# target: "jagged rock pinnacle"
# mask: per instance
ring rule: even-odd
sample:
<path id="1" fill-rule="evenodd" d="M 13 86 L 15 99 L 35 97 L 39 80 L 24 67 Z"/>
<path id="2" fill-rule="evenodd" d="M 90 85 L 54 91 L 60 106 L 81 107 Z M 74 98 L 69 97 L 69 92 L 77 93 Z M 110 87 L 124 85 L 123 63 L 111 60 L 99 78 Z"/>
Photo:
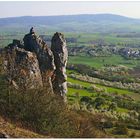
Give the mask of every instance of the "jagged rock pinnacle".
<path id="1" fill-rule="evenodd" d="M 3 49 L 4 54 L 4 63 L 3 61 L 5 71 L 10 83 L 17 89 L 21 88 L 19 87 L 24 87 L 24 89 L 33 88 L 39 88 L 45 86 L 47 90 L 47 92 L 52 93 L 54 93 L 61 96 L 61 97 L 65 97 L 65 95 L 67 92 L 67 85 L 66 66 L 67 62 L 68 54 L 66 46 L 66 41 L 63 34 L 59 33 L 55 33 L 52 39 L 52 44 L 50 49 L 45 42 L 40 37 L 35 34 L 33 27 L 32 26 L 29 33 L 25 35 L 23 40 L 24 44 L 20 41 L 18 40 L 14 40 L 13 42 Z"/>
<path id="2" fill-rule="evenodd" d="M 66 67 L 68 55 L 66 44 L 66 41 L 63 34 L 56 32 L 53 37 L 51 43 L 51 49 L 53 53 L 54 57 L 54 62 L 56 67 L 56 71 L 55 69 L 54 73 L 53 88 L 55 93 L 58 94 L 60 94 L 63 98 L 63 96 L 65 97 L 66 92 L 67 94 L 67 82 Z"/>

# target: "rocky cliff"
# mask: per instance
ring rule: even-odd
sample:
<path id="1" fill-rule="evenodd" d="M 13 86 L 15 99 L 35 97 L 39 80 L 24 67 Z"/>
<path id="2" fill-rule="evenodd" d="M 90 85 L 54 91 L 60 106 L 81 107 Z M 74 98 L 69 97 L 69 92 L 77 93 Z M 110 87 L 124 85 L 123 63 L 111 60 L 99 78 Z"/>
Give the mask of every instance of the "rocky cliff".
<path id="1" fill-rule="evenodd" d="M 2 56 L 3 60 L 3 65 L 6 76 L 9 83 L 13 85 L 16 89 L 26 89 L 37 88 L 46 87 L 47 91 L 48 92 L 57 94 L 64 98 L 67 91 L 67 84 L 66 67 L 68 55 L 66 44 L 66 41 L 63 34 L 59 33 L 55 33 L 53 37 L 52 36 L 52 41 L 51 48 L 49 48 L 45 42 L 34 32 L 33 28 L 31 28 L 30 32 L 24 36 L 23 41 L 24 43 L 18 40 L 13 40 L 13 43 L 10 44 L 1 51 Z"/>

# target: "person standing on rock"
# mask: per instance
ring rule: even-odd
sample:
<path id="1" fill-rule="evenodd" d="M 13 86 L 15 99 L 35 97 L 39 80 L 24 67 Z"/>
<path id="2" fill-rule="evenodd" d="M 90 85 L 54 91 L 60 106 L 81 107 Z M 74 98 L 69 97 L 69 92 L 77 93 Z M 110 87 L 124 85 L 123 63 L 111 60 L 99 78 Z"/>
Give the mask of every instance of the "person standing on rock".
<path id="1" fill-rule="evenodd" d="M 32 27 L 31 26 L 30 33 L 31 34 L 35 34 L 34 28 Z"/>

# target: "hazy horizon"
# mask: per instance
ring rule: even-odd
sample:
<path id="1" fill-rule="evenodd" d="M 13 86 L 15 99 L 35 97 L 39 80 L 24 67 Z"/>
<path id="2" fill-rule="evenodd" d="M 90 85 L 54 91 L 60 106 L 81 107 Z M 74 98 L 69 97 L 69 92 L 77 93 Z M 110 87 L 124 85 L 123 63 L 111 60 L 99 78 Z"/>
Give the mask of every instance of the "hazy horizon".
<path id="1" fill-rule="evenodd" d="M 12 17 L 29 16 L 41 16 L 68 15 L 88 14 L 112 14 L 124 16 L 134 18 L 140 18 L 140 2 L 116 2 L 109 2 L 111 1 L 105 2 L 106 1 L 102 2 L 101 1 L 97 2 L 93 1 L 88 2 L 84 1 L 78 2 L 80 1 L 74 2 L 76 1 L 67 1 L 69 2 L 63 1 L 55 1 L 57 2 L 51 1 L 53 2 L 47 1 L 40 1 L 42 2 L 36 1 L 13 1 L 15 2 L 9 1 L 0 1 L 0 18 Z"/>
<path id="2" fill-rule="evenodd" d="M 52 16 L 68 16 L 81 15 L 101 15 L 105 14 L 112 15 L 121 16 L 129 18 L 138 19 L 140 19 L 140 18 L 132 17 L 127 16 L 118 14 L 106 13 L 97 13 L 95 14 L 70 14 L 56 15 L 26 15 L 18 16 L 4 17 L 0 17 L 0 19 L 5 18 L 14 18 L 18 17 L 16 18 L 21 17 L 39 17 Z"/>

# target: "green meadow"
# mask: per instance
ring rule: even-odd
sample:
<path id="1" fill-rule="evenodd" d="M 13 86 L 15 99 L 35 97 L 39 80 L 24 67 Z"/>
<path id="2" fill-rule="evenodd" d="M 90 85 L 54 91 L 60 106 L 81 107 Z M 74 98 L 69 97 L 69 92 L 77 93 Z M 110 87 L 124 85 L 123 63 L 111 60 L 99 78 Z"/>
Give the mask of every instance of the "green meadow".
<path id="1" fill-rule="evenodd" d="M 140 65 L 140 61 L 138 60 L 132 60 L 126 59 L 119 55 L 111 55 L 113 56 L 101 57 L 96 57 L 80 56 L 70 56 L 69 59 L 68 63 L 75 64 L 83 64 L 88 65 L 95 68 L 99 69 L 105 65 L 107 64 L 110 65 L 121 65 L 128 66 L 126 67 L 132 68 L 138 65 Z"/>

